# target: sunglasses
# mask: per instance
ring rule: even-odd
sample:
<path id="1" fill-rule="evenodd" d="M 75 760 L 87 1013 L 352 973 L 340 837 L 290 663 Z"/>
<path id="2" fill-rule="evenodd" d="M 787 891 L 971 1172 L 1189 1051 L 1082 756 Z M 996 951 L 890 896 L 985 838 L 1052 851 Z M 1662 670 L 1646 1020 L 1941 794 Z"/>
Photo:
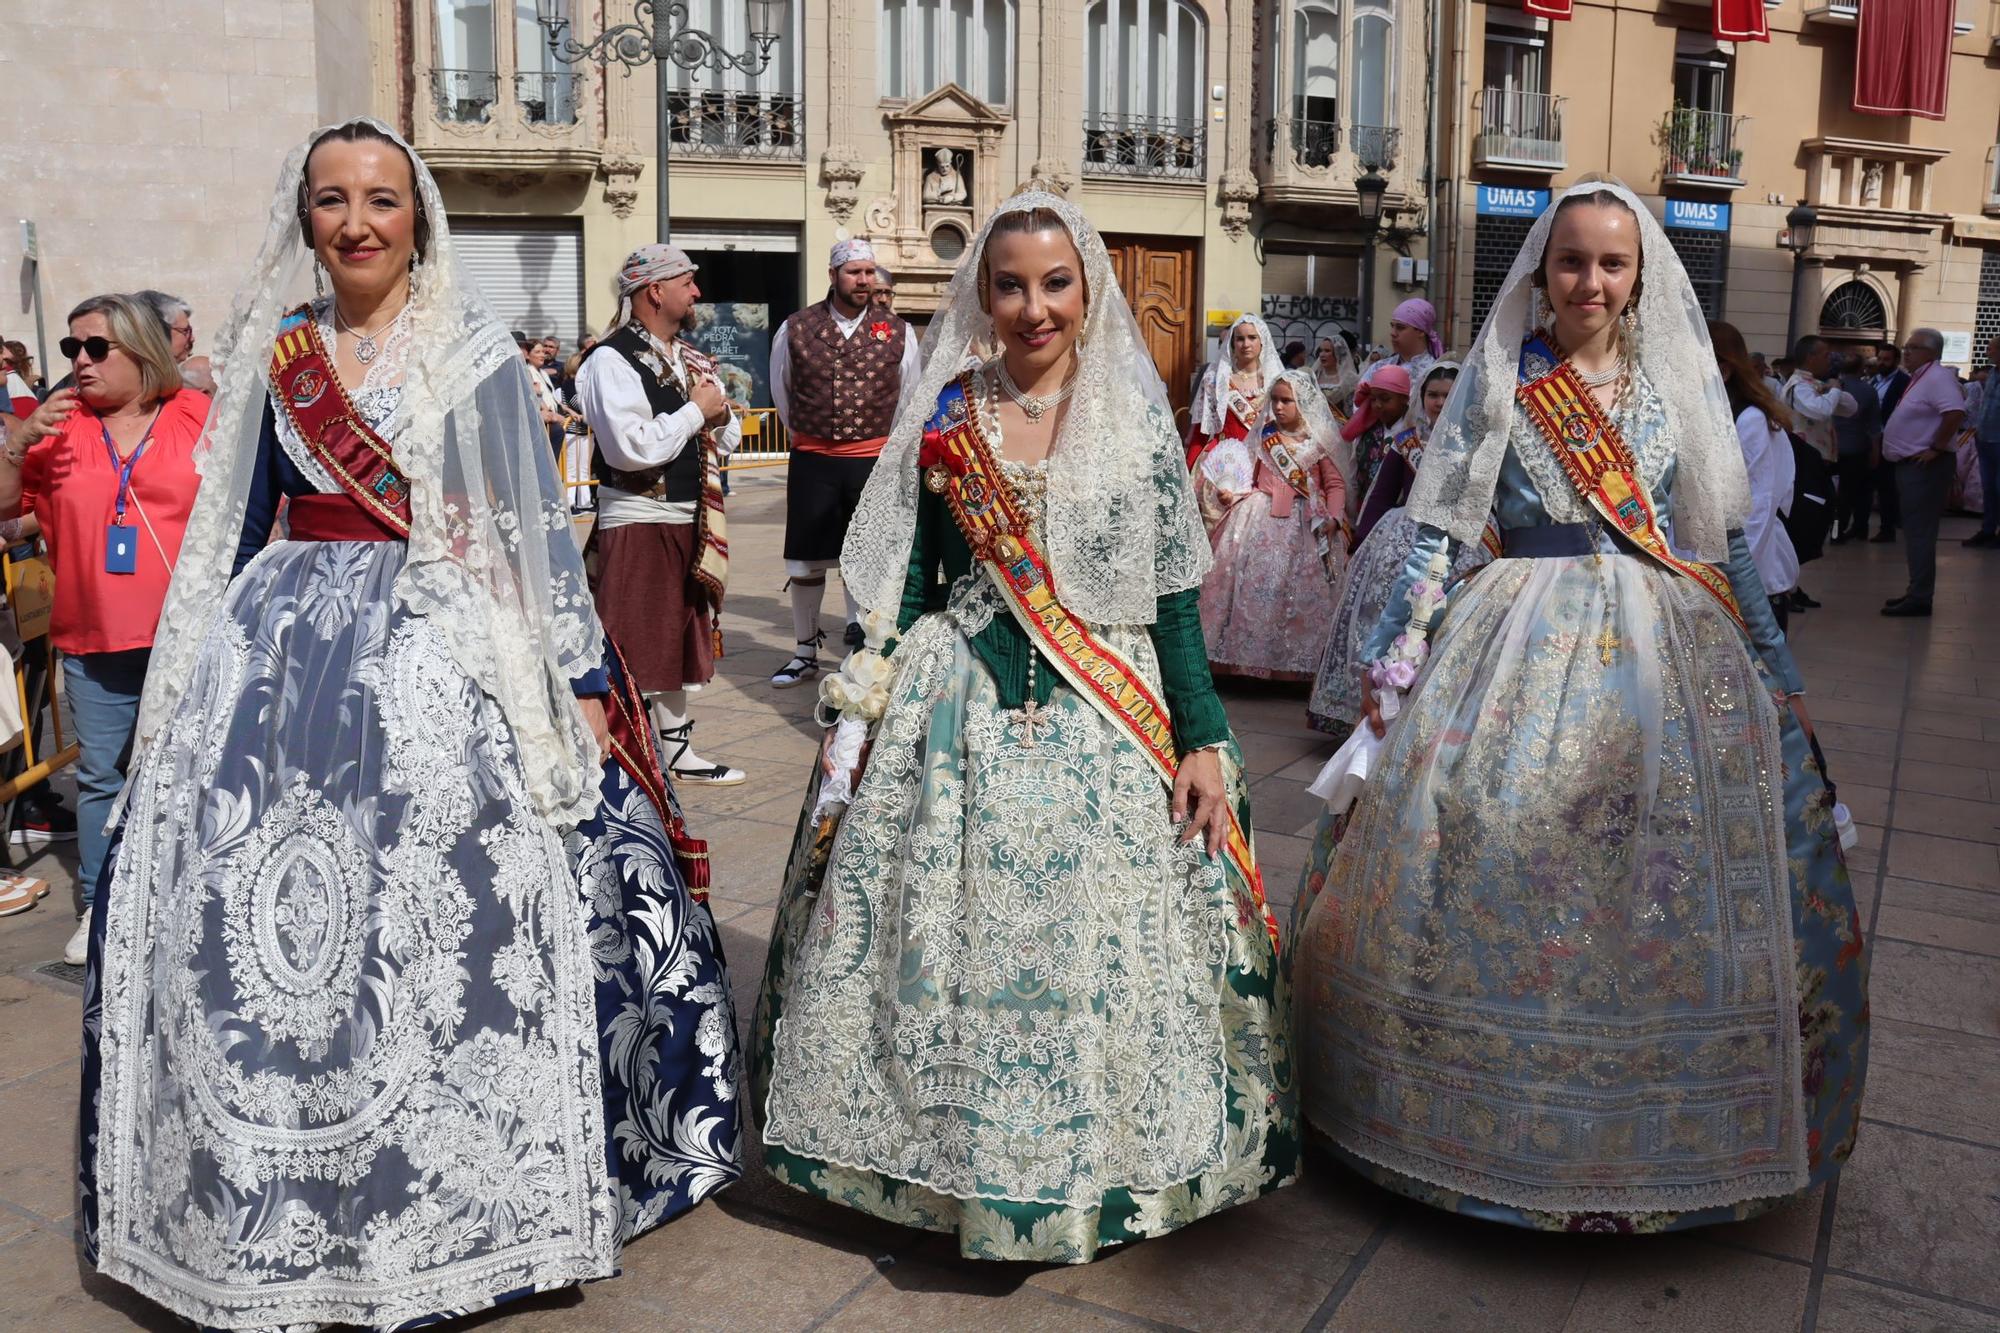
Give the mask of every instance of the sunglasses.
<path id="1" fill-rule="evenodd" d="M 93 336 L 80 339 L 73 337 L 63 337 L 58 344 L 62 356 L 74 362 L 80 352 L 86 353 L 91 362 L 101 363 L 106 359 L 111 348 L 123 345 L 103 336 Z"/>

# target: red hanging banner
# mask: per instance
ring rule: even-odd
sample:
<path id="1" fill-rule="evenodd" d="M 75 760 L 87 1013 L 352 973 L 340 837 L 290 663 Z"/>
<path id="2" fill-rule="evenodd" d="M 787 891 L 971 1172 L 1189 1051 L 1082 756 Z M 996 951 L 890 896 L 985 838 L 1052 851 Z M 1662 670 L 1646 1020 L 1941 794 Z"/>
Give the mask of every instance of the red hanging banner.
<path id="1" fill-rule="evenodd" d="M 1764 0 L 1713 0 L 1712 34 L 1717 40 L 1769 42 L 1770 36 Z"/>
<path id="2" fill-rule="evenodd" d="M 1527 13 L 1553 20 L 1566 21 L 1573 18 L 1574 0 L 1523 0 L 1523 8 Z"/>
<path id="3" fill-rule="evenodd" d="M 1954 0 L 1862 0 L 1857 34 L 1854 109 L 1865 114 L 1945 119 L 1947 109 L 1954 19 Z"/>

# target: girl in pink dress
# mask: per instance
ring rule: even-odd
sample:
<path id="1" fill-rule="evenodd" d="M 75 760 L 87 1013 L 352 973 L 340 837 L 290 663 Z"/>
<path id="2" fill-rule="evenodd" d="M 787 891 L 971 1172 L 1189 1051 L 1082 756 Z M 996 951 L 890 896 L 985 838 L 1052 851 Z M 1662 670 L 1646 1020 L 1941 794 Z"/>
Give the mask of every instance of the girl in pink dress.
<path id="1" fill-rule="evenodd" d="M 1269 422 L 1254 440 L 1224 439 L 1207 448 L 1196 470 L 1196 491 L 1216 561 L 1203 585 L 1200 602 L 1205 637 L 1214 673 L 1277 680 L 1311 680 L 1332 615 L 1348 544 L 1346 448 L 1310 372 L 1301 370 L 1278 375 L 1269 392 Z"/>

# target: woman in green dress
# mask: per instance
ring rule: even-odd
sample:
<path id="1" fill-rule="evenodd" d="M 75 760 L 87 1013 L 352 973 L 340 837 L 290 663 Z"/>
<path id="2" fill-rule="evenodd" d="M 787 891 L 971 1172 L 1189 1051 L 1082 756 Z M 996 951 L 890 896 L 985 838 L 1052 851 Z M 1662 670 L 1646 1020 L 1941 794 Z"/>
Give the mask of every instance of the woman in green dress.
<path id="1" fill-rule="evenodd" d="M 829 738 L 809 791 L 780 904 L 756 1025 L 755 1090 L 770 1171 L 790 1186 L 894 1222 L 955 1234 L 967 1257 L 1084 1263 L 1103 1246 L 1162 1233 L 1291 1181 L 1299 1163 L 1292 1076 L 1268 912 L 1251 850 L 1237 754 L 1205 657 L 1196 598 L 1210 555 L 1164 394 L 1098 235 L 1065 200 L 1029 192 L 994 214 L 947 291 L 921 383 L 907 399 L 843 550 L 842 577 L 868 611 L 869 640 L 821 690 Z M 958 375 L 975 337 L 1000 352 Z"/>

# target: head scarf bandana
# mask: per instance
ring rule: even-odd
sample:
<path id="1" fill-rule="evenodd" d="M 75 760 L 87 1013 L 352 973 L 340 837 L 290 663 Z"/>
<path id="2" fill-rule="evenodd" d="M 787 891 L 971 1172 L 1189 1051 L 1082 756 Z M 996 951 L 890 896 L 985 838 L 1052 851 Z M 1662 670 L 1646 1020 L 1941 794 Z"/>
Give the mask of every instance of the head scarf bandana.
<path id="1" fill-rule="evenodd" d="M 1408 399 L 1413 392 L 1409 374 L 1402 366 L 1385 362 L 1374 367 L 1364 381 L 1367 386 L 1387 394 L 1399 394 Z M 1341 431 L 1342 438 L 1351 442 L 1377 422 L 1391 428 L 1395 426 L 1395 420 L 1379 417 L 1372 395 L 1366 407 L 1358 407 Z"/>
<path id="2" fill-rule="evenodd" d="M 850 238 L 835 243 L 830 252 L 829 269 L 838 269 L 848 263 L 863 260 L 873 262 L 876 257 L 870 241 L 865 238 Z"/>
<path id="3" fill-rule="evenodd" d="M 619 305 L 614 328 L 623 326 L 632 319 L 632 295 L 649 284 L 668 280 L 697 271 L 697 266 L 685 251 L 672 245 L 652 243 L 640 247 L 627 256 L 617 275 L 614 286 Z"/>
<path id="4" fill-rule="evenodd" d="M 1416 328 L 1424 333 L 1430 354 L 1435 358 L 1442 357 L 1444 350 L 1440 336 L 1437 332 L 1438 317 L 1433 304 L 1423 298 L 1410 298 L 1399 304 L 1391 314 L 1392 321 Z"/>

